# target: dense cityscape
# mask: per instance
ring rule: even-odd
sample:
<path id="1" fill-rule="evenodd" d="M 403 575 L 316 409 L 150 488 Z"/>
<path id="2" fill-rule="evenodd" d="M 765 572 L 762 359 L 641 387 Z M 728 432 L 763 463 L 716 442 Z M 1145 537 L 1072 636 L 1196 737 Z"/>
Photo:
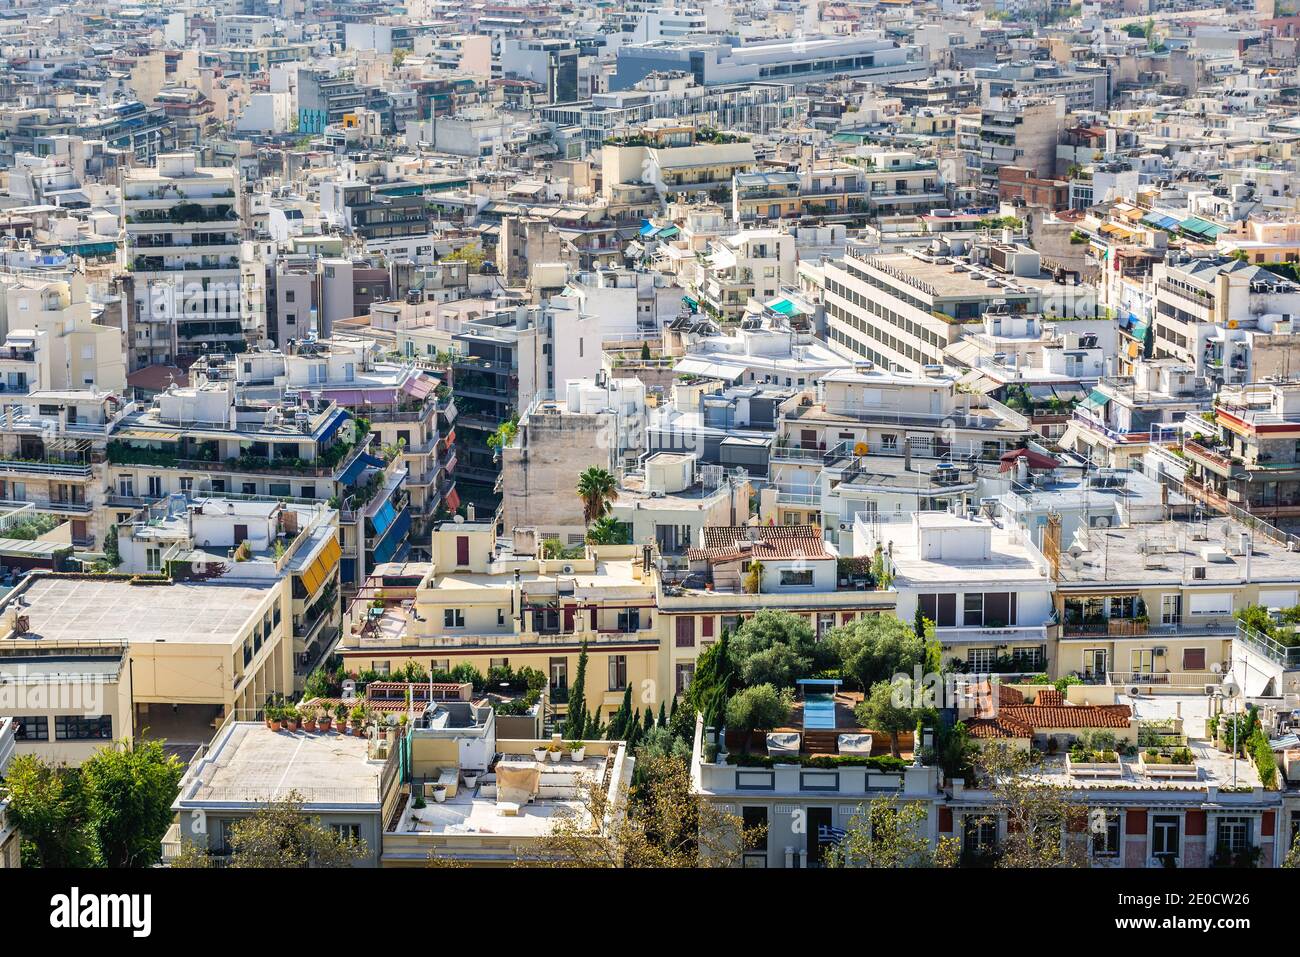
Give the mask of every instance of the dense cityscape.
<path id="1" fill-rule="evenodd" d="M 404 867 L 1268 869 L 1300 867 L 1300 6 L 1280 0 L 406 0 L 0 0 L 0 869 L 400 868 Z M 73 886 L 62 926 L 89 927 Z"/>

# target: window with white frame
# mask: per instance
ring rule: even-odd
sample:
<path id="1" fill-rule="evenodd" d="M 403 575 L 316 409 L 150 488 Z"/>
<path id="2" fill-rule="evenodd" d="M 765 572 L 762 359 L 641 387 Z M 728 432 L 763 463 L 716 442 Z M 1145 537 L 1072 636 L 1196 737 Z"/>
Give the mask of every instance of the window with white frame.
<path id="1" fill-rule="evenodd" d="M 1152 856 L 1157 859 L 1171 858 L 1176 859 L 1180 852 L 1180 840 L 1181 822 L 1178 815 L 1154 815 L 1152 821 Z"/>
<path id="2" fill-rule="evenodd" d="M 448 608 L 444 610 L 444 627 L 449 628 L 463 628 L 465 625 L 463 610 L 459 609 Z"/>
<path id="3" fill-rule="evenodd" d="M 1121 822 L 1120 811 L 1096 809 L 1091 812 L 1090 819 L 1091 841 L 1091 855 L 1095 858 L 1118 858 L 1120 854 Z"/>
<path id="4" fill-rule="evenodd" d="M 1216 849 L 1219 854 L 1234 855 L 1249 851 L 1251 847 L 1251 820 L 1246 817 L 1219 817 L 1216 823 Z"/>
<path id="5" fill-rule="evenodd" d="M 992 648 L 970 648 L 967 653 L 968 670 L 975 672 L 988 672 L 992 670 L 996 657 L 996 651 Z"/>

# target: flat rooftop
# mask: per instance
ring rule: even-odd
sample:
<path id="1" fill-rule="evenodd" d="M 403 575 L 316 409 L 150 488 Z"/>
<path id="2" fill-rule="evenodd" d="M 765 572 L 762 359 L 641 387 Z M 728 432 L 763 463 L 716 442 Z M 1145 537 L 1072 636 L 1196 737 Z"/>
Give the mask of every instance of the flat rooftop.
<path id="1" fill-rule="evenodd" d="M 29 617 L 29 633 L 18 640 L 38 639 L 74 642 L 88 641 L 133 644 L 160 642 L 234 644 L 270 593 L 270 589 L 212 582 L 151 585 L 132 585 L 123 580 L 34 577 L 27 588 L 18 592 L 25 604 L 24 613 Z"/>
<path id="2" fill-rule="evenodd" d="M 367 738 L 334 733 L 274 732 L 260 722 L 234 722 L 215 740 L 204 758 L 190 768 L 176 805 L 264 803 L 283 799 L 295 791 L 306 804 L 380 805 L 384 763 L 367 761 Z"/>
<path id="3" fill-rule="evenodd" d="M 1108 527 L 1091 531 L 1088 549 L 1081 554 L 1078 565 L 1062 561 L 1060 582 L 1070 584 L 1093 584 L 1101 582 L 1141 583 L 1146 585 L 1192 583 L 1235 587 L 1247 580 L 1258 583 L 1271 582 L 1294 584 L 1300 576 L 1300 559 L 1282 545 L 1228 517 L 1215 517 L 1197 521 L 1175 520 Z M 1235 554 L 1241 533 L 1249 533 L 1252 542 L 1250 557 Z M 1208 548 L 1228 553 L 1220 560 L 1207 560 L 1204 550 Z M 1205 577 L 1193 579 L 1193 567 L 1205 567 Z"/>
<path id="4" fill-rule="evenodd" d="M 396 830 L 405 833 L 436 835 L 478 834 L 485 835 L 539 837 L 551 833 L 556 821 L 570 816 L 586 814 L 582 790 L 593 785 L 600 785 L 608 759 L 605 755 L 591 756 L 576 764 L 567 758 L 559 764 L 539 764 L 529 755 L 506 754 L 500 760 L 497 766 L 540 767 L 539 795 L 520 807 L 517 815 L 502 814 L 495 796 L 482 796 L 485 785 L 491 787 L 491 775 L 488 781 L 481 780 L 474 788 L 459 787 L 454 797 L 449 797 L 442 804 L 429 800 L 426 807 L 417 809 L 408 801 Z"/>

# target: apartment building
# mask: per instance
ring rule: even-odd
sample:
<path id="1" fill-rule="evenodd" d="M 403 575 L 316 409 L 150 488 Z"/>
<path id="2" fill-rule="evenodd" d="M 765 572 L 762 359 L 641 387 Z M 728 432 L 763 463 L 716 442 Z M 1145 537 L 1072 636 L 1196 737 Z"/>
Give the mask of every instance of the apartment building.
<path id="1" fill-rule="evenodd" d="M 980 466 L 999 467 L 1001 455 L 1029 440 L 1031 433 L 1025 422 L 1013 422 L 982 407 L 972 407 L 973 397 L 958 394 L 954 378 L 933 370 L 925 376 L 894 375 L 865 362 L 853 370 L 840 370 L 822 376 L 813 391 L 806 390 L 783 402 L 770 455 L 769 488 L 762 493 L 761 516 L 787 524 L 813 521 L 829 530 L 839 529 L 838 541 L 847 555 L 852 547 L 851 527 L 858 513 L 890 515 L 965 503 L 976 491 Z"/>
<path id="2" fill-rule="evenodd" d="M 752 229 L 723 237 L 711 245 L 709 254 L 701 267 L 697 290 L 700 305 L 713 316 L 728 320 L 740 319 L 753 299 L 763 303 L 776 297 L 783 285 L 791 285 L 795 282 L 796 262 L 794 236 L 779 229 Z"/>
<path id="3" fill-rule="evenodd" d="M 863 246 L 850 244 L 845 258 L 825 264 L 827 341 L 835 350 L 854 359 L 867 359 L 885 368 L 923 374 L 928 366 L 942 365 L 951 345 L 970 331 L 980 330 L 983 313 L 992 306 L 1012 315 L 1037 314 L 1048 320 L 1095 317 L 1095 289 L 1059 266 L 1045 266 L 1038 251 L 1009 241 L 967 245 L 957 240 L 927 250 L 876 255 Z"/>
<path id="4" fill-rule="evenodd" d="M 129 371 L 154 363 L 174 364 L 178 357 L 196 355 L 214 347 L 241 351 L 246 340 L 241 318 L 241 225 L 238 171 L 232 168 L 198 166 L 195 153 L 160 154 L 153 167 L 131 169 L 124 174 L 122 207 L 126 236 L 122 262 L 130 272 L 130 311 L 126 327 Z"/>
<path id="5" fill-rule="evenodd" d="M 1066 126 L 1067 100 L 1064 96 L 1020 98 L 1002 96 L 990 99 L 979 108 L 958 114 L 956 134 L 958 150 L 964 162 L 964 170 L 979 197 L 991 204 L 997 203 L 999 188 L 999 170 L 1006 165 L 1030 170 L 1033 176 L 1046 177 L 1055 174 L 1057 145 Z"/>
<path id="6" fill-rule="evenodd" d="M 1237 622 L 1234 613 L 1250 605 L 1281 609 L 1297 598 L 1293 556 L 1284 543 L 1227 517 L 1202 516 L 1078 528 L 1072 541 L 1060 543 L 1055 596 L 1060 634 L 1055 674 L 1077 674 L 1089 680 L 1117 685 L 1165 688 L 1195 694 L 1229 673 L 1247 696 L 1277 694 L 1282 685 L 1282 672 L 1292 664 L 1289 651 Z"/>
<path id="7" fill-rule="evenodd" d="M 1000 659 L 1009 659 L 1015 671 L 1038 673 L 1049 669 L 1052 650 L 1047 627 L 1053 612 L 1053 585 L 1047 560 L 1022 531 L 1014 525 L 1000 526 L 986 518 L 969 518 L 947 512 L 917 512 L 902 519 L 886 516 L 859 515 L 854 527 L 855 555 L 881 554 L 892 573 L 891 587 L 897 592 L 897 615 L 910 621 L 918 610 L 936 625 L 935 635 L 946 658 L 959 669 L 979 673 L 995 671 Z M 939 583 L 960 585 L 950 590 L 935 588 Z"/>
<path id="8" fill-rule="evenodd" d="M 1102 376 L 1084 400 L 1075 406 L 1068 424 L 1059 441 L 1061 447 L 1076 453 L 1097 465 L 1119 468 L 1130 468 L 1151 446 L 1168 444 L 1176 440 L 1179 429 L 1209 408 L 1213 393 L 1207 381 L 1195 374 L 1192 366 L 1171 357 L 1135 363 L 1133 376 Z"/>
<path id="9" fill-rule="evenodd" d="M 1203 427 L 1207 435 L 1184 439 L 1181 451 L 1190 466 L 1185 479 L 1188 496 L 1222 510 L 1234 505 L 1273 522 L 1293 520 L 1300 512 L 1300 384 L 1291 380 L 1225 387 L 1220 390 L 1210 420 Z"/>
<path id="10" fill-rule="evenodd" d="M 45 279 L 35 274 L 0 275 L 4 312 L 0 322 L 6 336 L 0 348 L 0 370 L 4 393 L 24 394 L 29 391 L 93 389 L 117 394 L 126 390 L 126 374 L 121 329 L 94 322 L 84 274 L 71 272 L 65 277 Z"/>

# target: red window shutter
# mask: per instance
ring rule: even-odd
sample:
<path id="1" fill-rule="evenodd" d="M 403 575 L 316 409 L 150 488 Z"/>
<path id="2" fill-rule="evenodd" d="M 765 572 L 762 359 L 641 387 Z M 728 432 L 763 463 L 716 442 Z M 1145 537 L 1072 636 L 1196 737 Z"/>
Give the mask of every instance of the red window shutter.
<path id="1" fill-rule="evenodd" d="M 1206 671 L 1206 651 L 1202 648 L 1194 649 L 1190 648 L 1183 651 L 1183 671 Z"/>
<path id="2" fill-rule="evenodd" d="M 1188 810 L 1185 817 L 1185 831 L 1188 836 L 1204 836 L 1207 832 L 1207 816 L 1205 811 L 1197 810 Z"/>
<path id="3" fill-rule="evenodd" d="M 567 632 L 572 632 L 574 628 L 574 623 L 576 606 L 572 605 L 564 605 L 564 630 Z"/>
<path id="4" fill-rule="evenodd" d="M 951 833 L 953 829 L 953 814 L 951 808 L 945 807 L 940 807 L 939 812 L 939 831 L 942 833 Z"/>
<path id="5" fill-rule="evenodd" d="M 713 637 L 714 631 L 714 620 L 713 616 L 704 616 L 702 619 L 702 629 L 701 633 L 702 637 L 707 638 Z"/>
<path id="6" fill-rule="evenodd" d="M 456 562 L 458 566 L 464 566 L 469 564 L 470 558 L 470 541 L 468 536 L 458 536 L 456 540 Z"/>
<path id="7" fill-rule="evenodd" d="M 1274 836 L 1275 820 L 1275 812 L 1271 811 L 1267 811 L 1262 815 L 1261 824 L 1261 837 L 1267 837 Z"/>
<path id="8" fill-rule="evenodd" d="M 1147 828 L 1147 811 L 1144 809 L 1137 809 L 1126 811 L 1125 833 L 1132 835 L 1145 835 Z"/>

